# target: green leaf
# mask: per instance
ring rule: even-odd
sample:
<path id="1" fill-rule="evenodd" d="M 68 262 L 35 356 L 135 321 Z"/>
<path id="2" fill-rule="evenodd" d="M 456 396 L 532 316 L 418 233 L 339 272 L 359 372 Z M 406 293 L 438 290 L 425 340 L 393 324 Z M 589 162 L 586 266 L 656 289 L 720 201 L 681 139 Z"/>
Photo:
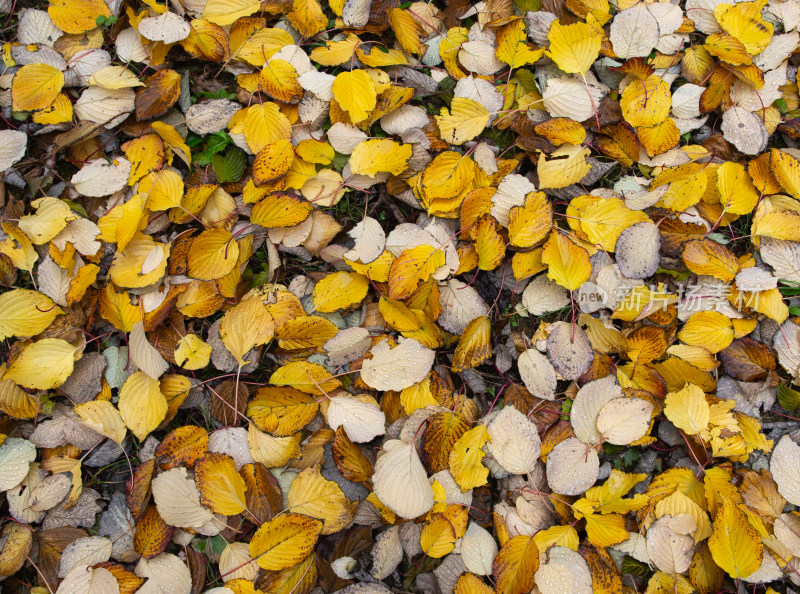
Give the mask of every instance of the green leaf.
<path id="1" fill-rule="evenodd" d="M 780 404 L 787 411 L 792 412 L 800 406 L 800 392 L 790 388 L 783 384 L 779 384 L 777 388 L 777 397 Z"/>
<path id="2" fill-rule="evenodd" d="M 219 183 L 234 182 L 239 180 L 245 171 L 247 163 L 246 156 L 243 150 L 235 146 L 230 148 L 223 154 L 218 154 L 214 155 L 212 160 L 213 168 Z"/>
<path id="3" fill-rule="evenodd" d="M 644 578 L 650 575 L 652 571 L 648 565 L 626 555 L 622 562 L 621 570 L 623 575 L 627 574 L 632 576 Z"/>
<path id="4" fill-rule="evenodd" d="M 198 156 L 193 159 L 195 163 L 201 166 L 205 166 L 211 164 L 214 156 L 222 151 L 229 146 L 232 142 L 231 138 L 223 131 L 222 131 L 210 136 L 207 140 L 205 148 Z"/>

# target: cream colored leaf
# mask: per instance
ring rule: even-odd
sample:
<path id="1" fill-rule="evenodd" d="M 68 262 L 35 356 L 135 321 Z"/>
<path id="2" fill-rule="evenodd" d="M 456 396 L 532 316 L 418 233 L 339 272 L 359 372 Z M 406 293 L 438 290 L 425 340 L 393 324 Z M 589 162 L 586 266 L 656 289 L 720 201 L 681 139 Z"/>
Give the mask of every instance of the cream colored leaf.
<path id="1" fill-rule="evenodd" d="M 556 445 L 548 455 L 546 466 L 546 475 L 548 484 L 554 492 L 566 495 L 581 495 L 596 482 L 599 474 L 599 458 L 594 448 L 586 445 L 576 438 L 569 438 Z"/>
<path id="2" fill-rule="evenodd" d="M 361 378 L 370 387 L 377 390 L 401 390 L 421 381 L 426 377 L 432 366 L 435 358 L 435 352 L 425 347 L 414 339 L 404 339 L 392 350 L 385 339 L 372 348 L 372 358 L 364 361 L 361 370 Z"/>
<path id="3" fill-rule="evenodd" d="M 630 398 L 623 397 L 613 399 L 605 404 L 599 412 L 597 419 L 597 428 L 605 441 L 615 445 L 627 445 L 642 438 L 649 430 L 653 404 L 645 400 L 634 397 Z"/>
<path id="4" fill-rule="evenodd" d="M 485 448 L 505 470 L 513 474 L 526 474 L 534 471 L 540 451 L 541 443 L 536 426 L 523 414 L 512 405 L 507 405 L 491 421 L 487 426 L 487 430 L 491 439 Z"/>
<path id="5" fill-rule="evenodd" d="M 176 527 L 197 529 L 211 521 L 214 517 L 212 512 L 200 503 L 200 494 L 194 481 L 188 477 L 185 467 L 176 467 L 160 474 L 152 480 L 152 488 L 153 498 L 160 516 L 168 524 Z"/>
<path id="6" fill-rule="evenodd" d="M 328 425 L 334 430 L 342 426 L 349 439 L 356 443 L 365 443 L 371 441 L 376 437 L 385 433 L 385 413 L 375 404 L 364 402 L 356 398 L 341 396 L 337 396 L 329 399 L 327 414 Z"/>
<path id="7" fill-rule="evenodd" d="M 129 351 L 131 358 L 137 367 L 154 379 L 160 378 L 168 369 L 169 365 L 156 348 L 151 345 L 146 336 L 142 322 L 137 322 L 133 327 L 129 335 Z"/>
<path id="8" fill-rule="evenodd" d="M 401 517 L 408 519 L 415 518 L 429 511 L 433 504 L 433 491 L 424 468 L 413 445 L 397 440 L 388 440 L 383 447 L 383 452 L 378 459 L 372 479 L 375 494 L 381 502 Z"/>

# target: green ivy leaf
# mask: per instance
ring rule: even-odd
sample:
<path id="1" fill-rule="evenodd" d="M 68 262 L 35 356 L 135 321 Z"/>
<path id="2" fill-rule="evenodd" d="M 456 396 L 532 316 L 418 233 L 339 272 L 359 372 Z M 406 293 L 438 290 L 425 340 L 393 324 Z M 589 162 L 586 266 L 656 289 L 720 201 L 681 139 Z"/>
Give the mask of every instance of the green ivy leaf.
<path id="1" fill-rule="evenodd" d="M 800 406 L 800 392 L 790 388 L 783 384 L 779 384 L 777 388 L 777 397 L 780 404 L 787 411 L 792 412 Z"/>
<path id="2" fill-rule="evenodd" d="M 236 147 L 231 147 L 223 154 L 215 154 L 212 161 L 213 168 L 219 183 L 235 182 L 241 178 L 245 170 L 247 163 L 246 156 L 243 150 Z"/>

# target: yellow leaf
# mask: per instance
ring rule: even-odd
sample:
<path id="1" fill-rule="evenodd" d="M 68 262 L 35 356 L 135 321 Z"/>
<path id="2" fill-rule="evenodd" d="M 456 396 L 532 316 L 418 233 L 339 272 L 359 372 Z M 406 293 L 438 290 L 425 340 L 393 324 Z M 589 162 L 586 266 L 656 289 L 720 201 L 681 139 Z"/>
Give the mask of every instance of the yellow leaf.
<path id="1" fill-rule="evenodd" d="M 725 282 L 733 281 L 738 268 L 738 263 L 734 254 L 725 247 L 709 239 L 698 239 L 687 243 L 681 255 L 684 262 L 689 270 L 698 275 L 711 275 Z"/>
<path id="2" fill-rule="evenodd" d="M 298 75 L 296 70 L 289 62 L 279 59 L 272 59 L 265 64 L 259 75 L 259 86 L 273 98 L 285 103 L 296 103 L 302 98 L 304 92 L 298 81 Z"/>
<path id="3" fill-rule="evenodd" d="M 196 57 L 212 62 L 220 63 L 228 59 L 230 55 L 228 44 L 228 36 L 224 29 L 219 25 L 203 19 L 193 19 L 190 24 L 191 28 L 189 36 L 180 42 L 182 47 L 190 54 Z"/>
<path id="4" fill-rule="evenodd" d="M 323 522 L 303 515 L 292 513 L 286 513 L 277 516 L 272 520 L 261 525 L 253 536 L 249 544 L 249 553 L 261 568 L 273 571 L 281 570 L 299 563 L 312 552 L 322 528 Z"/>
<path id="5" fill-rule="evenodd" d="M 456 540 L 465 534 L 469 518 L 468 507 L 457 504 L 451 504 L 446 506 L 443 512 L 431 514 L 423 526 L 420 536 L 420 545 L 424 553 L 432 558 L 440 558 L 448 554 L 454 549 Z"/>
<path id="6" fill-rule="evenodd" d="M 161 211 L 181 206 L 184 190 L 184 183 L 178 172 L 173 169 L 164 169 L 160 171 L 149 173 L 140 180 L 138 190 L 145 197 L 147 209 L 153 211 Z"/>
<path id="7" fill-rule="evenodd" d="M 599 245 L 604 249 L 612 253 L 615 249 L 617 241 L 623 231 L 634 224 L 651 220 L 642 211 L 632 210 L 626 207 L 624 201 L 613 197 L 592 202 L 580 211 L 580 221 L 581 229 L 590 243 Z"/>
<path id="8" fill-rule="evenodd" d="M 743 165 L 732 161 L 727 161 L 718 168 L 716 185 L 720 198 L 720 202 L 726 212 L 739 215 L 749 214 L 755 207 L 759 198 L 759 193 L 756 189 L 750 176 L 745 169 Z"/>
<path id="9" fill-rule="evenodd" d="M 475 235 L 475 247 L 478 257 L 478 265 L 481 270 L 493 270 L 501 264 L 505 255 L 505 241 L 498 231 L 500 227 L 496 220 L 489 214 L 480 216 L 474 231 Z"/>
<path id="10" fill-rule="evenodd" d="M 203 18 L 221 26 L 229 25 L 235 22 L 239 18 L 248 16 L 260 10 L 261 4 L 259 0 L 214 0 L 206 4 L 202 14 Z"/>
<path id="11" fill-rule="evenodd" d="M 773 175 L 782 188 L 796 199 L 800 199 L 800 161 L 787 153 L 778 149 L 773 148 L 770 152 L 770 162 Z"/>
<path id="12" fill-rule="evenodd" d="M 279 437 L 289 436 L 298 432 L 311 422 L 318 412 L 319 407 L 314 398 L 296 389 L 285 387 L 266 386 L 260 389 L 255 397 L 249 403 L 247 407 L 247 416 L 262 430 Z"/>
<path id="13" fill-rule="evenodd" d="M 43 63 L 25 65 L 14 74 L 11 91 L 12 97 L 12 110 L 17 111 L 32 111 L 47 108 L 55 101 L 64 85 L 65 80 L 63 73 L 54 67 Z"/>
<path id="14" fill-rule="evenodd" d="M 677 489 L 675 492 L 656 503 L 655 510 L 655 517 L 659 518 L 665 515 L 675 516 L 681 514 L 688 514 L 694 517 L 696 522 L 697 528 L 694 532 L 693 536 L 695 543 L 699 542 L 709 537 L 712 533 L 711 523 L 705 511 L 696 502 Z"/>
<path id="15" fill-rule="evenodd" d="M 144 84 L 134 73 L 123 66 L 107 66 L 98 70 L 91 75 L 88 82 L 90 86 L 99 86 L 103 88 L 112 90 L 144 86 Z"/>
<path id="16" fill-rule="evenodd" d="M 237 243 L 230 232 L 221 228 L 213 228 L 202 232 L 192 243 L 188 253 L 188 275 L 199 280 L 215 280 L 223 277 L 233 269 L 237 262 L 239 254 L 239 248 Z"/>
<path id="17" fill-rule="evenodd" d="M 183 368 L 189 370 L 197 370 L 202 369 L 208 365 L 212 351 L 212 347 L 201 339 L 195 334 L 187 334 L 182 337 L 174 351 L 174 356 L 177 364 Z"/>
<path id="18" fill-rule="evenodd" d="M 168 407 L 167 400 L 161 391 L 159 381 L 140 371 L 130 375 L 120 389 L 118 407 L 122 418 L 126 425 L 141 442 L 164 420 Z"/>
<path id="19" fill-rule="evenodd" d="M 18 226 L 28 236 L 35 245 L 41 245 L 51 240 L 66 227 L 67 223 L 78 218 L 64 201 L 51 197 L 44 197 L 32 201 L 31 205 L 38 211 L 33 215 L 27 215 L 20 217 Z"/>
<path id="20" fill-rule="evenodd" d="M 397 176 L 408 167 L 408 161 L 412 154 L 412 144 L 400 144 L 392 140 L 384 139 L 372 139 L 358 144 L 353 151 L 349 160 L 351 173 L 375 176 L 380 173 L 390 173 Z"/>
<path id="21" fill-rule="evenodd" d="M 349 33 L 345 39 L 337 41 L 327 41 L 324 47 L 320 47 L 314 48 L 311 52 L 310 58 L 316 62 L 324 66 L 337 66 L 343 64 L 352 60 L 355 53 L 361 42 L 356 35 Z"/>
<path id="22" fill-rule="evenodd" d="M 110 17 L 111 13 L 106 3 L 102 0 L 51 0 L 48 13 L 55 25 L 66 33 L 73 34 L 81 34 L 97 28 L 97 17 Z"/>
<path id="23" fill-rule="evenodd" d="M 233 459 L 229 456 L 219 453 L 210 453 L 196 462 L 194 469 L 197 487 L 201 495 L 201 502 L 215 512 L 229 516 L 241 513 L 247 508 L 245 492 L 247 488 L 243 478 L 237 471 Z"/>
<path id="24" fill-rule="evenodd" d="M 479 316 L 470 321 L 462 334 L 453 356 L 452 368 L 455 372 L 476 367 L 492 356 L 491 322 L 487 316 Z"/>
<path id="25" fill-rule="evenodd" d="M 39 111 L 34 112 L 32 118 L 35 123 L 44 125 L 51 124 L 60 124 L 72 121 L 73 115 L 73 104 L 65 93 L 61 91 L 50 106 Z"/>
<path id="26" fill-rule="evenodd" d="M 550 44 L 547 54 L 563 72 L 584 75 L 589 69 L 598 56 L 602 41 L 602 30 L 587 23 L 579 22 L 569 25 L 562 25 L 558 19 L 552 23 L 547 36 Z"/>
<path id="27" fill-rule="evenodd" d="M 668 117 L 672 104 L 671 94 L 667 83 L 663 81 L 661 76 L 650 75 L 646 80 L 632 80 L 623 90 L 620 102 L 623 116 L 628 123 L 635 127 L 645 127 L 654 126 L 662 122 Z"/>
<path id="28" fill-rule="evenodd" d="M 760 568 L 764 552 L 761 538 L 758 533 L 748 521 L 744 513 L 733 503 L 723 498 L 722 507 L 718 512 L 713 524 L 713 534 L 709 537 L 708 545 L 715 563 L 724 570 L 734 579 L 746 578 Z"/>
<path id="29" fill-rule="evenodd" d="M 291 11 L 287 16 L 288 20 L 303 37 L 311 37 L 323 30 L 327 25 L 328 19 L 323 12 L 317 0 L 294 0 Z"/>
<path id="30" fill-rule="evenodd" d="M 547 529 L 538 531 L 534 535 L 534 540 L 539 550 L 546 551 L 552 546 L 562 546 L 577 551 L 579 544 L 579 538 L 577 532 L 573 526 L 553 526 Z"/>
<path id="31" fill-rule="evenodd" d="M 683 327 L 678 333 L 678 338 L 687 344 L 695 346 L 700 346 L 712 353 L 716 353 L 728 347 L 734 339 L 734 332 L 730 318 L 716 311 L 702 311 L 694 314 L 687 320 Z"/>
<path id="32" fill-rule="evenodd" d="M 294 361 L 279 368 L 270 376 L 269 383 L 279 386 L 290 386 L 308 394 L 320 396 L 333 391 L 341 387 L 341 382 L 335 378 L 321 365 L 304 361 Z"/>
<path id="33" fill-rule="evenodd" d="M 589 279 L 591 272 L 591 265 L 587 251 L 574 243 L 564 235 L 554 230 L 545 244 L 542 253 L 542 262 L 548 266 L 548 277 L 555 282 L 571 291 L 576 290 Z"/>
<path id="34" fill-rule="evenodd" d="M 552 205 L 543 192 L 531 192 L 525 196 L 525 204 L 520 207 L 515 207 L 510 210 L 508 230 L 511 246 L 522 248 L 529 248 L 535 246 L 546 238 L 551 229 L 553 214 Z"/>
<path id="35" fill-rule="evenodd" d="M 591 501 L 582 498 L 574 504 L 575 517 L 586 521 L 586 529 L 589 540 L 596 547 L 603 548 L 624 542 L 629 536 L 625 523 L 625 516 L 615 513 L 603 515 L 593 513 Z"/>
<path id="36" fill-rule="evenodd" d="M 520 535 L 509 540 L 502 546 L 493 563 L 493 573 L 495 577 L 497 591 L 503 594 L 526 594 L 531 591 L 535 584 L 534 577 L 539 565 L 539 552 L 533 537 Z"/>
<path id="37" fill-rule="evenodd" d="M 668 419 L 678 428 L 688 435 L 695 435 L 707 429 L 710 416 L 710 408 L 703 390 L 694 384 L 687 384 L 680 391 L 667 393 L 664 412 Z"/>
<path id="38" fill-rule="evenodd" d="M 357 273 L 336 272 L 327 276 L 315 285 L 313 295 L 314 311 L 325 313 L 333 312 L 361 302 L 367 294 L 369 287 L 369 282 L 367 278 Z"/>
<path id="39" fill-rule="evenodd" d="M 141 194 L 135 194 L 130 200 L 111 209 L 102 217 L 98 221 L 97 225 L 101 232 L 96 239 L 107 242 L 116 243 L 119 250 L 124 250 L 132 238 L 146 227 L 148 219 L 145 215 L 143 198 Z"/>
<path id="40" fill-rule="evenodd" d="M 451 103 L 450 110 L 444 106 L 441 110 L 441 115 L 434 116 L 443 141 L 453 145 L 460 145 L 479 136 L 487 126 L 490 116 L 488 110 L 481 104 L 469 98 L 455 97 Z"/>
<path id="41" fill-rule="evenodd" d="M 332 91 L 335 98 L 342 109 L 347 112 L 354 123 L 364 120 L 375 107 L 377 97 L 372 80 L 366 72 L 356 69 L 351 71 L 338 74 L 332 85 Z"/>
<path id="42" fill-rule="evenodd" d="M 419 245 L 419 246 L 405 250 L 392 262 L 389 280 L 389 296 L 393 299 L 401 300 L 410 296 L 416 289 L 419 282 L 428 280 L 435 270 L 445 264 L 445 257 L 442 251 L 430 245 Z"/>
<path id="43" fill-rule="evenodd" d="M 280 139 L 265 145 L 257 154 L 252 166 L 253 180 L 256 185 L 270 184 L 276 182 L 285 176 L 291 166 L 294 159 L 294 153 L 292 144 L 287 140 Z"/>
<path id="44" fill-rule="evenodd" d="M 540 152 L 537 169 L 540 188 L 563 188 L 578 182 L 591 170 L 591 164 L 586 161 L 586 157 L 590 155 L 590 149 L 574 145 L 567 144 L 558 148 L 549 155 Z"/>
<path id="45" fill-rule="evenodd" d="M 65 340 L 54 338 L 46 338 L 26 346 L 16 358 L 12 359 L 2 379 L 12 381 L 22 387 L 40 390 L 46 390 L 61 386 L 72 373 L 75 361 L 82 356 L 82 348 L 76 348 Z"/>
<path id="46" fill-rule="evenodd" d="M 464 433 L 455 443 L 449 457 L 450 471 L 457 484 L 465 491 L 486 484 L 489 471 L 482 463 L 484 455 L 483 448 L 490 438 L 485 425 L 479 425 Z"/>
<path id="47" fill-rule="evenodd" d="M 425 50 L 425 46 L 420 39 L 423 33 L 422 26 L 417 21 L 409 12 L 400 8 L 393 8 L 388 11 L 389 21 L 391 28 L 395 34 L 403 50 L 411 54 L 421 55 Z"/>
<path id="48" fill-rule="evenodd" d="M 737 38 L 744 46 L 747 52 L 753 55 L 759 54 L 768 46 L 772 38 L 774 28 L 772 24 L 762 18 L 761 12 L 768 0 L 757 0 L 752 2 L 746 2 L 735 4 L 718 4 L 714 9 L 714 14 L 723 31 Z"/>
<path id="49" fill-rule="evenodd" d="M 286 192 L 274 192 L 259 201 L 253 208 L 251 216 L 251 222 L 268 228 L 277 227 L 290 227 L 298 224 L 306 220 L 313 209 L 313 204 L 299 196 Z"/>
<path id="50" fill-rule="evenodd" d="M 151 127 L 161 138 L 163 142 L 167 143 L 174 152 L 189 166 L 191 165 L 191 153 L 190 149 L 183 139 L 174 127 L 162 122 L 151 122 Z"/>
<path id="51" fill-rule="evenodd" d="M 349 500 L 335 482 L 327 480 L 320 474 L 319 466 L 303 470 L 293 481 L 288 496 L 289 510 L 294 513 L 298 513 L 318 519 L 324 523 L 320 534 L 326 535 L 332 534 L 346 527 L 351 523 L 355 509 L 355 504 Z"/>
<path id="52" fill-rule="evenodd" d="M 154 241 L 151 237 L 139 234 L 127 244 L 124 250 L 118 250 L 115 255 L 109 271 L 110 278 L 115 285 L 126 288 L 139 288 L 151 285 L 162 278 L 166 270 L 170 248 L 169 244 L 165 245 Z"/>
<path id="53" fill-rule="evenodd" d="M 50 298 L 37 291 L 25 289 L 16 289 L 3 293 L 0 297 L 0 311 L 2 315 L 0 319 L 0 341 L 13 336 L 24 337 L 30 337 L 38 334 L 43 331 L 51 324 L 55 317 L 64 313 L 62 309 L 54 304 Z"/>
<path id="54" fill-rule="evenodd" d="M 256 346 L 267 343 L 273 337 L 275 326 L 272 316 L 267 308 L 257 296 L 253 296 L 236 305 L 225 313 L 219 327 L 220 336 L 225 346 L 237 360 L 240 367 L 249 362 L 242 360 L 246 353 Z"/>
<path id="55" fill-rule="evenodd" d="M 497 36 L 497 46 L 495 53 L 497 58 L 508 65 L 512 68 L 518 68 L 528 64 L 532 64 L 538 61 L 544 54 L 544 50 L 538 49 L 534 50 L 527 44 L 527 38 L 526 23 L 524 19 L 518 19 L 502 27 Z"/>
<path id="56" fill-rule="evenodd" d="M 118 292 L 112 283 L 108 283 L 99 294 L 99 310 L 101 317 L 110 323 L 116 328 L 126 333 L 130 332 L 135 324 L 141 321 L 141 314 L 138 307 L 132 304 L 126 291 Z"/>
<path id="57" fill-rule="evenodd" d="M 111 402 L 103 400 L 96 400 L 74 406 L 74 411 L 81 419 L 86 424 L 96 431 L 118 443 L 121 444 L 127 433 L 127 429 L 119 412 Z"/>
<path id="58" fill-rule="evenodd" d="M 597 503 L 596 511 L 600 513 L 624 513 L 640 509 L 648 503 L 649 498 L 642 495 L 635 495 L 629 499 L 622 499 L 635 485 L 647 477 L 643 474 L 628 474 L 614 469 L 605 483 L 601 486 L 588 489 L 583 495 L 588 499 Z"/>

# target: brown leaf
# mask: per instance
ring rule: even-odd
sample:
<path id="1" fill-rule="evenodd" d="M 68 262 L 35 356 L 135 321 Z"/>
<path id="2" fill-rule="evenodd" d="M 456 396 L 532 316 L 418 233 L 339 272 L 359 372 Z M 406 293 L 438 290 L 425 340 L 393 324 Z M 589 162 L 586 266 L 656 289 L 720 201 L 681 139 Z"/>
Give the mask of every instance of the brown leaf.
<path id="1" fill-rule="evenodd" d="M 181 82 L 181 75 L 172 69 L 162 69 L 144 80 L 145 86 L 136 93 L 135 104 L 136 119 L 140 121 L 158 117 L 166 113 L 176 102 L 180 96 Z"/>
<path id="2" fill-rule="evenodd" d="M 733 341 L 726 349 L 720 351 L 718 355 L 722 362 L 723 368 L 726 373 L 738 380 L 748 382 L 756 382 L 765 379 L 769 372 L 776 369 L 776 358 L 770 348 L 748 337 L 744 337 Z"/>
<path id="3" fill-rule="evenodd" d="M 282 508 L 282 493 L 275 477 L 260 463 L 244 464 L 239 472 L 245 481 L 246 489 L 246 501 L 248 509 L 261 523 L 271 520 Z"/>
<path id="4" fill-rule="evenodd" d="M 160 459 L 160 470 L 166 470 L 184 465 L 189 468 L 206 453 L 209 440 L 208 432 L 203 428 L 195 426 L 182 426 L 172 431 L 165 437 L 155 450 L 155 456 Z"/>
<path id="5" fill-rule="evenodd" d="M 150 490 L 150 484 L 153 477 L 155 466 L 155 459 L 150 459 L 134 469 L 133 477 L 127 484 L 127 502 L 134 519 L 138 519 L 144 510 L 149 500 Z"/>
<path id="6" fill-rule="evenodd" d="M 158 513 L 155 505 L 151 505 L 146 511 L 137 524 L 134 536 L 134 549 L 146 559 L 151 559 L 164 551 L 171 540 L 174 532 L 174 527 L 166 524 Z"/>
<path id="7" fill-rule="evenodd" d="M 239 382 L 237 391 L 236 389 L 236 381 L 232 379 L 228 379 L 217 385 L 211 395 L 211 413 L 215 420 L 226 426 L 242 424 L 244 420 L 243 416 L 246 409 L 249 398 L 249 388 L 243 383 Z"/>

